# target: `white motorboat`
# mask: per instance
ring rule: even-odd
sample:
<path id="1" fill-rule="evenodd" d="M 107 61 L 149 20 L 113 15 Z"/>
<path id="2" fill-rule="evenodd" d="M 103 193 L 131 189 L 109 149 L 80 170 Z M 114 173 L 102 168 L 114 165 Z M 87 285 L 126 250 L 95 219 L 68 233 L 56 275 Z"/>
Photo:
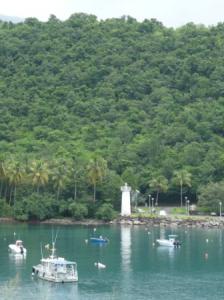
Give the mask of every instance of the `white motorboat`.
<path id="1" fill-rule="evenodd" d="M 106 265 L 99 262 L 95 262 L 94 265 L 99 269 L 105 269 L 106 267 Z"/>
<path id="2" fill-rule="evenodd" d="M 10 251 L 12 252 L 10 253 L 23 255 L 25 256 L 27 252 L 27 250 L 23 245 L 23 244 L 22 240 L 18 240 L 14 243 L 16 244 L 11 244 L 8 246 Z"/>
<path id="3" fill-rule="evenodd" d="M 32 273 L 32 275 L 47 281 L 66 283 L 67 282 L 74 282 L 78 281 L 78 275 L 77 266 L 76 262 L 68 261 L 66 260 L 62 257 L 57 257 L 56 254 L 55 243 L 52 243 L 52 249 L 49 249 L 49 245 L 45 246 L 47 248 L 52 251 L 50 256 L 46 258 L 42 258 L 40 264 L 33 266 Z"/>
<path id="4" fill-rule="evenodd" d="M 177 239 L 177 235 L 170 235 L 169 234 L 168 239 L 157 239 L 156 242 L 161 246 L 175 247 L 179 247 L 181 244 L 179 240 Z"/>

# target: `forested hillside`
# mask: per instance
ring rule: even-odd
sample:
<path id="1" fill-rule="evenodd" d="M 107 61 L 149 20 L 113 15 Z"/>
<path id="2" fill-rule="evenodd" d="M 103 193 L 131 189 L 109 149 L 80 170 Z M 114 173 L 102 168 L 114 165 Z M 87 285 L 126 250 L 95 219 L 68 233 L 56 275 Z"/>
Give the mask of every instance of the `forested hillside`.
<path id="1" fill-rule="evenodd" d="M 48 202 L 50 209 L 60 201 L 60 213 L 65 215 L 84 208 L 84 215 L 92 214 L 87 204 L 93 202 L 108 208 L 112 204 L 115 208 L 119 206 L 120 196 L 120 185 L 126 181 L 135 189 L 141 190 L 140 199 L 147 199 L 149 193 L 155 196 L 157 191 L 161 192 L 160 201 L 172 202 L 178 200 L 180 187 L 174 179 L 178 171 L 184 171 L 191 176 L 191 182 L 184 184 L 184 194 L 195 200 L 199 187 L 210 182 L 218 182 L 223 179 L 224 169 L 224 23 L 211 27 L 197 26 L 191 23 L 177 29 L 167 28 L 154 19 L 139 22 L 130 17 L 100 21 L 93 15 L 75 14 L 63 22 L 52 15 L 48 22 L 41 22 L 36 19 L 30 18 L 19 24 L 0 22 L 0 156 L 1 198 L 11 205 L 15 204 L 18 214 L 24 212 L 24 207 L 37 202 L 44 206 Z M 40 199 L 49 199 L 44 202 L 34 200 L 42 195 Z M 30 218 L 39 214 L 30 212 Z M 23 216 L 25 220 L 28 212 Z M 163 184 L 159 185 L 160 178 Z M 36 210 L 40 209 L 38 204 Z"/>

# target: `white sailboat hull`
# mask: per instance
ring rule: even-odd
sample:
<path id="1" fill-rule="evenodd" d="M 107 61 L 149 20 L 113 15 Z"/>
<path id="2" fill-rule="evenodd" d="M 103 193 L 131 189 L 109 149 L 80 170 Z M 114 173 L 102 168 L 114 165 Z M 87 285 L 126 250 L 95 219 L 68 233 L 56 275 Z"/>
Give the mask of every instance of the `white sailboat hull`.
<path id="1" fill-rule="evenodd" d="M 164 239 L 158 239 L 156 240 L 157 242 L 160 246 L 175 247 L 176 245 L 175 246 L 174 241 L 172 241 Z"/>
<path id="2" fill-rule="evenodd" d="M 17 254 L 21 254 L 26 255 L 27 251 L 26 248 L 17 246 L 15 244 L 11 244 L 8 246 L 10 251 L 11 251 L 11 253 Z"/>
<path id="3" fill-rule="evenodd" d="M 61 273 L 57 272 L 48 272 L 48 271 L 43 269 L 42 265 L 38 265 L 33 267 L 33 275 L 35 275 L 39 278 L 43 280 L 54 282 L 63 283 L 70 282 L 74 282 L 78 281 L 78 275 L 76 271 L 74 274 Z"/>

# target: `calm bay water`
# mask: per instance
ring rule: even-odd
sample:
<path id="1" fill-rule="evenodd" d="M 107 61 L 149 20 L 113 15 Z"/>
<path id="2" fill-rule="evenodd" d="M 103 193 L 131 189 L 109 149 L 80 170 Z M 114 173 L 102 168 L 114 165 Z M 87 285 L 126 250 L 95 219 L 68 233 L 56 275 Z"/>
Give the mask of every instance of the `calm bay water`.
<path id="1" fill-rule="evenodd" d="M 201 229 L 167 229 L 123 226 L 107 226 L 97 227 L 97 232 L 109 238 L 110 242 L 105 247 L 84 242 L 93 234 L 93 227 L 71 226 L 61 226 L 53 227 L 48 225 L 6 224 L 0 224 L 0 300 L 16 299 L 23 300 L 41 299 L 50 300 L 65 300 L 76 299 L 80 300 L 133 299 L 139 300 L 144 299 L 164 299 L 168 300 L 179 299 L 185 300 L 194 299 L 198 300 L 211 299 L 224 299 L 224 231 L 220 229 L 205 230 Z M 32 266 L 38 264 L 41 257 L 40 244 L 45 245 L 51 241 L 52 231 L 55 233 L 58 228 L 58 236 L 56 246 L 58 255 L 77 262 L 79 275 L 79 283 L 57 284 L 43 281 L 39 279 L 32 279 L 31 274 Z M 26 259 L 16 259 L 8 254 L 8 244 L 14 242 L 16 238 L 22 239 L 28 251 Z M 154 245 L 155 240 L 161 236 L 166 236 L 171 233 L 176 234 L 183 243 L 180 249 L 161 247 Z M 100 270 L 93 265 L 97 260 L 107 265 L 106 269 Z M 209 254 L 207 259 L 205 253 Z"/>

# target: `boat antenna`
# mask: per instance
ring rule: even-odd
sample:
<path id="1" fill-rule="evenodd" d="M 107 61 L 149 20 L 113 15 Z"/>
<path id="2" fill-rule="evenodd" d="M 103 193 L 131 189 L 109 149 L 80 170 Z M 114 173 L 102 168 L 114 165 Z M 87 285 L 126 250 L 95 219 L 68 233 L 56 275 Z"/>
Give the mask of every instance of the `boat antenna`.
<path id="1" fill-rule="evenodd" d="M 53 243 L 53 225 L 52 227 L 52 245 Z"/>
<path id="2" fill-rule="evenodd" d="M 55 237 L 54 244 L 56 244 L 57 237 L 58 235 L 59 229 L 57 229 Z"/>
<path id="3" fill-rule="evenodd" d="M 40 243 L 41 251 L 41 256 L 43 260 L 43 254 L 42 247 L 42 243 Z"/>

